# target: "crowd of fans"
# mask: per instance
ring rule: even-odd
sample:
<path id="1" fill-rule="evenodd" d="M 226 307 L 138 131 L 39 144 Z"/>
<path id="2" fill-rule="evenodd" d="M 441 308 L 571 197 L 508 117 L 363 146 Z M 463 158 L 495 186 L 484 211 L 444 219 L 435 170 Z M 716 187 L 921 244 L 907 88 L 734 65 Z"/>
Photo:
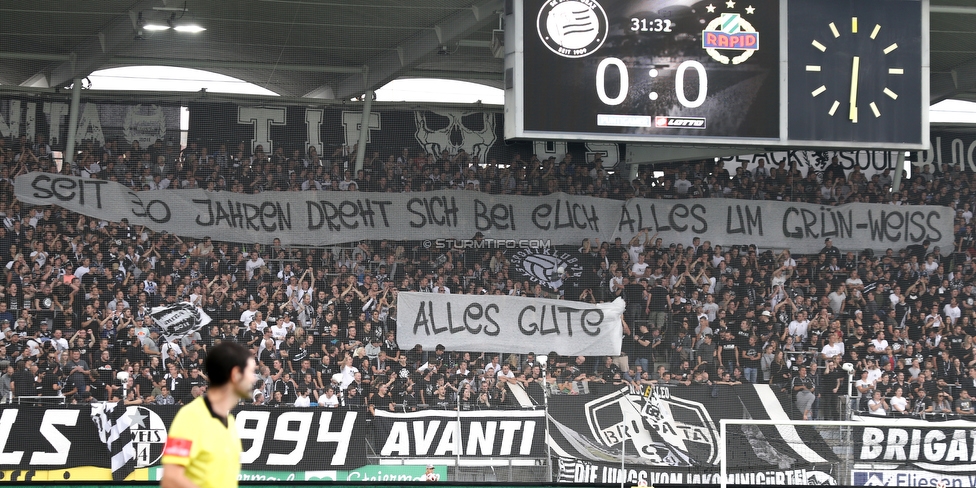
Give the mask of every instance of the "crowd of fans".
<path id="1" fill-rule="evenodd" d="M 351 150 L 340 148 L 327 158 L 276 148 L 272 154 L 191 144 L 181 151 L 160 141 L 146 149 L 113 141 L 83 147 L 75 165 L 59 165 L 41 135 L 35 140 L 0 141 L 0 318 L 0 366 L 7 368 L 0 380 L 2 401 L 23 401 L 28 397 L 79 402 L 121 400 L 127 403 L 182 404 L 206 391 L 206 350 L 218 341 L 237 341 L 252 349 L 260 367 L 253 404 L 397 410 L 503 408 L 550 394 L 583 394 L 601 389 L 665 384 L 692 387 L 764 382 L 793 396 L 797 418 L 843 419 L 849 403 L 872 415 L 974 415 L 976 388 L 974 252 L 972 172 L 926 167 L 892 193 L 890 171 L 870 176 L 833 164 L 822 174 L 780 164 L 726 169 L 721 162 L 704 161 L 668 166 L 661 177 L 643 168 L 632 181 L 593 162 L 515 155 L 510 161 L 481 161 L 464 153 L 436 155 L 373 151 L 362 171 L 352 174 Z M 316 248 L 182 238 L 122 222 L 104 222 L 56 207 L 32 207 L 16 201 L 11 180 L 30 171 L 47 171 L 117 181 L 134 189 L 205 188 L 214 191 L 415 191 L 452 188 L 493 193 L 537 195 L 559 191 L 605 197 L 778 199 L 829 204 L 860 202 L 945 205 L 955 209 L 955 249 L 938 249 L 927 242 L 881 253 L 836 248 L 828 238 L 819 254 L 797 255 L 783 249 L 724 245 L 695 237 L 683 242 L 665 242 L 645 228 L 628 242 L 589 240 L 571 248 L 582 256 L 583 276 L 555 291 L 532 284 L 519 275 L 501 250 L 465 249 L 432 252 L 415 242 L 367 241 L 338 247 Z M 560 357 L 538 344 L 549 360 L 499 351 L 432 351 L 396 341 L 396 299 L 399 291 L 517 295 L 599 302 L 621 297 L 627 301 L 622 355 L 610 357 Z M 180 339 L 166 340 L 150 315 L 151 308 L 179 302 L 193 302 L 214 319 L 206 328 Z"/>

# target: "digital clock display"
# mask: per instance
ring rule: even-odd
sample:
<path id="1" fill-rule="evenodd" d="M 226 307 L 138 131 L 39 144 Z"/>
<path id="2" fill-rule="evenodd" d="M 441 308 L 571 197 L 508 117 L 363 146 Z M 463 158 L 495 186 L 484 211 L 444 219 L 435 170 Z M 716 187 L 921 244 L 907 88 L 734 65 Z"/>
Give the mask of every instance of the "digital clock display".
<path id="1" fill-rule="evenodd" d="M 673 32 L 674 24 L 670 19 L 655 18 L 657 19 L 635 18 L 631 18 L 631 31 L 638 32 L 664 32 L 668 33 Z"/>
<path id="2" fill-rule="evenodd" d="M 779 0 L 721 1 L 637 0 L 522 0 L 524 45 L 522 70 L 524 78 L 522 129 L 527 133 L 576 133 L 674 137 L 780 138 Z"/>
<path id="3" fill-rule="evenodd" d="M 683 146 L 738 146 L 851 149 L 912 150 L 928 148 L 929 65 L 928 0 L 510 0 L 506 2 L 505 137 L 511 139 L 604 141 Z"/>

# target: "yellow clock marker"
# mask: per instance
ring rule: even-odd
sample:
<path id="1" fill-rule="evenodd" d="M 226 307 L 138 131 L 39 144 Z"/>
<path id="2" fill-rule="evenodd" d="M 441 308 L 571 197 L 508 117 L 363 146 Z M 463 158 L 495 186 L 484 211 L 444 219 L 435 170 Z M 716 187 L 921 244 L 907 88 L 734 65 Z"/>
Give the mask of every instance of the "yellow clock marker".
<path id="1" fill-rule="evenodd" d="M 894 43 L 889 46 L 883 50 L 884 54 L 886 55 L 893 51 L 897 49 L 898 47 L 897 43 Z"/>
<path id="2" fill-rule="evenodd" d="M 812 92 L 812 97 L 816 97 L 823 93 L 827 89 L 825 85 L 822 85 L 816 89 Z"/>
<path id="3" fill-rule="evenodd" d="M 826 47 L 822 44 L 816 40 L 813 40 L 812 45 L 816 48 L 822 52 L 826 52 Z"/>
<path id="4" fill-rule="evenodd" d="M 807 65 L 806 67 L 806 71 L 811 72 L 820 72 L 821 70 L 821 66 L 817 65 Z"/>
<path id="5" fill-rule="evenodd" d="M 884 87 L 883 93 L 890 97 L 892 99 L 897 99 L 898 97 L 897 93 L 893 92 L 893 91 L 886 87 L 885 89 Z"/>
<path id="6" fill-rule="evenodd" d="M 877 106 L 873 101 L 869 105 L 876 118 L 880 118 L 881 114 Z"/>
<path id="7" fill-rule="evenodd" d="M 836 38 L 840 37 L 840 33 L 838 29 L 835 24 L 836 23 L 830 22 L 829 26 L 835 38 Z"/>
<path id="8" fill-rule="evenodd" d="M 834 116 L 836 111 L 838 108 L 840 104 L 840 102 L 836 100 L 834 100 L 834 101 L 828 113 L 829 113 L 830 116 Z"/>
<path id="9" fill-rule="evenodd" d="M 891 75 L 903 75 L 904 73 L 904 69 L 900 68 L 889 68 L 888 73 Z"/>
<path id="10" fill-rule="evenodd" d="M 856 17 L 852 17 L 852 33 L 856 34 L 857 32 L 858 34 L 858 18 Z"/>
<path id="11" fill-rule="evenodd" d="M 881 29 L 881 28 L 880 24 L 876 24 L 870 36 L 871 39 L 874 40 L 878 34 Z"/>

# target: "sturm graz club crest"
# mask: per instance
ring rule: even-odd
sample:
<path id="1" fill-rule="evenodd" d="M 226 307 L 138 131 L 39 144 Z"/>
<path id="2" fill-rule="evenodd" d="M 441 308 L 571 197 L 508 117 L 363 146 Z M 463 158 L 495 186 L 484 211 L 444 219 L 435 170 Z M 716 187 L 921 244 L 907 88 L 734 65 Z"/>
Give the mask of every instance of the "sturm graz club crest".
<path id="1" fill-rule="evenodd" d="M 590 55 L 602 46 L 607 36 L 609 24 L 606 13 L 602 6 L 594 0 L 550 0 L 545 2 L 537 17 L 537 31 L 542 41 L 550 50 L 558 55 L 569 58 L 580 58 Z"/>
<path id="2" fill-rule="evenodd" d="M 567 281 L 579 280 L 583 272 L 583 265 L 579 256 L 571 253 L 560 251 L 554 248 L 539 248 L 535 249 L 522 249 L 509 258 L 516 271 L 533 283 L 540 284 L 553 290 L 559 290 Z"/>

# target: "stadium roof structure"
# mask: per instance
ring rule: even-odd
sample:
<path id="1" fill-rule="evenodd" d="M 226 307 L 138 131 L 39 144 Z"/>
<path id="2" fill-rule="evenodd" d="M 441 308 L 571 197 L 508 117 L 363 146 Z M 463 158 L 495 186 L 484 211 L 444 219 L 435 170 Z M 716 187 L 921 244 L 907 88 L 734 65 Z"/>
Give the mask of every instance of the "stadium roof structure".
<path id="1" fill-rule="evenodd" d="M 71 1 L 55 0 L 5 0 L 0 6 L 0 84 L 44 88 L 65 87 L 97 70 L 128 65 L 154 65 L 198 68 L 230 76 L 261 86 L 284 96 L 347 100 L 399 78 L 439 78 L 476 82 L 501 89 L 503 80 L 503 54 L 502 15 L 506 0 L 134 0 Z M 931 103 L 950 98 L 976 101 L 976 9 L 971 0 L 931 0 Z M 172 30 L 148 31 L 147 25 L 168 26 L 167 21 L 174 26 L 195 22 L 208 30 L 194 34 Z M 698 0 L 657 0 L 663 5 L 692 5 Z"/>

